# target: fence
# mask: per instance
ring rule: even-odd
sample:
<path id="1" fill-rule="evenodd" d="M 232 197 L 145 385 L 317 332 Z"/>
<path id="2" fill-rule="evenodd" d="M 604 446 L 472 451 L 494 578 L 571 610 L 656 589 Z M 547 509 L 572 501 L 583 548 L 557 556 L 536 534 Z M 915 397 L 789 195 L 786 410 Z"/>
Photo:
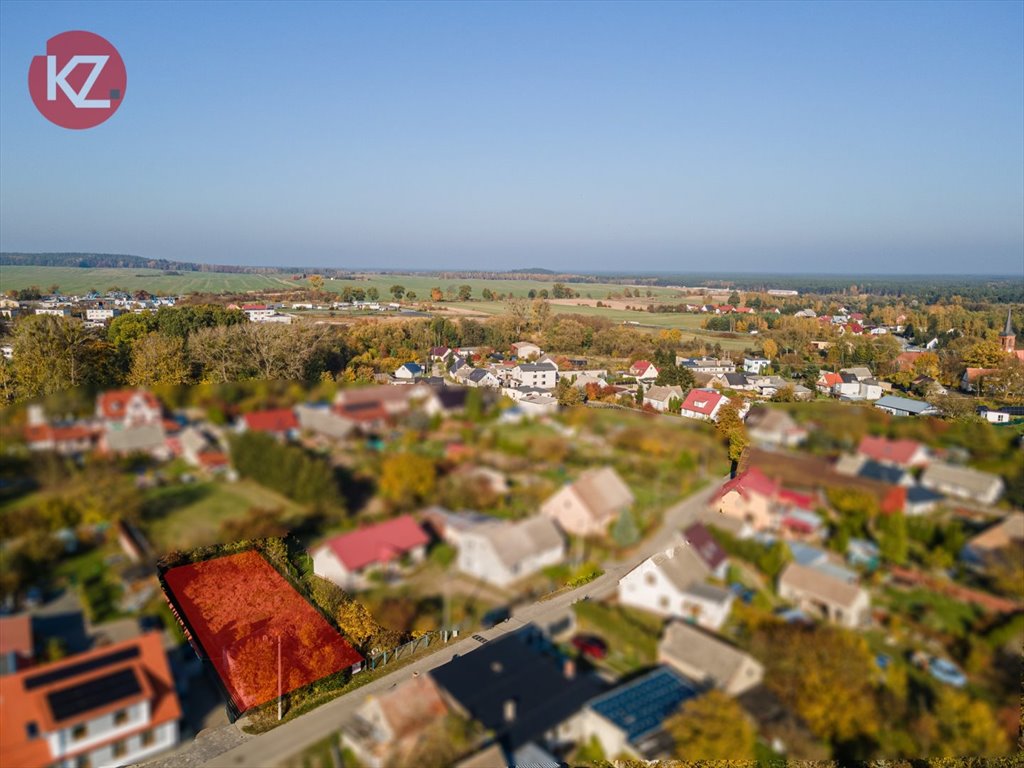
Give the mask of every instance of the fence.
<path id="1" fill-rule="evenodd" d="M 428 632 L 404 644 L 371 656 L 366 660 L 365 669 L 373 670 L 390 663 L 410 657 L 419 651 L 439 642 L 446 644 L 452 640 L 458 638 L 463 629 L 467 628 L 462 623 L 447 630 L 437 630 Z"/>

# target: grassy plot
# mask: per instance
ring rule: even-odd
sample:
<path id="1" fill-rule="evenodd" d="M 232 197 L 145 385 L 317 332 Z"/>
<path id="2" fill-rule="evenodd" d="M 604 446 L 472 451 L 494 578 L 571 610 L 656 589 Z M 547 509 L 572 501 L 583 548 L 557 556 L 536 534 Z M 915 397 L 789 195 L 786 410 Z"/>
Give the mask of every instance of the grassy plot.
<path id="1" fill-rule="evenodd" d="M 188 549 L 220 542 L 220 526 L 227 520 L 243 517 L 252 507 L 281 510 L 281 516 L 286 519 L 300 512 L 301 507 L 288 499 L 249 480 L 241 480 L 234 483 L 214 482 L 167 486 L 154 489 L 147 493 L 145 512 L 147 533 L 155 549 L 159 552 Z"/>
<path id="2" fill-rule="evenodd" d="M 51 285 L 58 285 L 62 294 L 84 294 L 94 289 L 100 292 L 116 287 L 127 291 L 146 290 L 152 293 L 175 295 L 199 292 L 211 292 L 278 291 L 296 287 L 297 283 L 284 275 L 271 275 L 207 272 L 184 272 L 179 275 L 168 275 L 158 270 L 130 268 L 94 268 L 19 266 L 2 266 L 0 270 L 0 279 L 4 290 L 17 290 L 35 286 L 46 292 Z"/>
<path id="3" fill-rule="evenodd" d="M 662 620 L 654 615 L 630 608 L 587 600 L 575 603 L 573 607 L 581 632 L 600 635 L 608 645 L 607 664 L 619 673 L 626 673 L 655 664 L 657 656 L 657 645 L 661 634 Z"/>

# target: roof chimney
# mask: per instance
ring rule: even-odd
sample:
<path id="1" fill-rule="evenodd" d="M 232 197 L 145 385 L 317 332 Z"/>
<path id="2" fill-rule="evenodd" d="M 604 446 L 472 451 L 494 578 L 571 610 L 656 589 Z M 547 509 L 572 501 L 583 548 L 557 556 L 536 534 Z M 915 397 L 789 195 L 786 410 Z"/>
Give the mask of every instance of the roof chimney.
<path id="1" fill-rule="evenodd" d="M 515 721 L 516 717 L 516 700 L 513 698 L 509 698 L 504 701 L 503 708 L 503 716 L 506 723 L 511 723 Z"/>
<path id="2" fill-rule="evenodd" d="M 563 660 L 563 672 L 565 679 L 571 680 L 575 679 L 576 669 L 575 661 L 569 657 Z"/>

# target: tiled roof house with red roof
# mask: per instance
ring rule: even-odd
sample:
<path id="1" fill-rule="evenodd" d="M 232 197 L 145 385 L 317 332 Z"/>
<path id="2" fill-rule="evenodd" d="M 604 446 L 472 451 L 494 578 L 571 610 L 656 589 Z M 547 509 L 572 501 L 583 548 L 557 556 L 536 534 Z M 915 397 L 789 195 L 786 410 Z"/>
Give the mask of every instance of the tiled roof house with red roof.
<path id="1" fill-rule="evenodd" d="M 729 402 L 728 398 L 713 389 L 692 389 L 687 395 L 682 404 L 680 412 L 682 416 L 693 419 L 704 420 L 716 420 L 721 407 Z"/>
<path id="2" fill-rule="evenodd" d="M 160 633 L 152 632 L 126 642 L 110 645 L 0 678 L 0 765 L 21 768 L 86 765 L 97 766 L 132 764 L 174 747 L 179 739 L 178 722 L 181 710 Z"/>
<path id="3" fill-rule="evenodd" d="M 788 513 L 812 513 L 816 506 L 814 497 L 788 490 L 755 467 L 737 475 L 723 484 L 711 501 L 711 507 L 714 511 L 738 521 L 749 531 L 779 530 Z"/>
<path id="4" fill-rule="evenodd" d="M 409 514 L 331 538 L 311 551 L 316 574 L 346 589 L 356 589 L 366 586 L 366 578 L 371 572 L 394 568 L 397 562 L 405 558 L 417 563 L 423 559 L 429 539 L 422 527 Z"/>
<path id="5" fill-rule="evenodd" d="M 650 361 L 644 360 L 638 360 L 631 365 L 629 369 L 629 375 L 634 377 L 638 380 L 643 381 L 652 381 L 657 378 L 659 371 Z"/>
<path id="6" fill-rule="evenodd" d="M 140 389 L 134 390 L 114 390 L 101 393 L 97 399 L 97 417 L 105 423 L 108 429 L 121 429 L 158 423 L 162 422 L 162 408 L 156 397 L 150 392 Z"/>
<path id="7" fill-rule="evenodd" d="M 29 614 L 24 613 L 17 615 L 0 617 L 0 675 L 5 675 L 13 673 L 31 666 L 34 655 L 34 647 L 31 620 Z"/>
<path id="8" fill-rule="evenodd" d="M 293 409 L 286 408 L 248 412 L 241 417 L 239 427 L 241 431 L 250 431 L 267 433 L 282 438 L 288 438 L 299 430 L 299 421 Z"/>
<path id="9" fill-rule="evenodd" d="M 907 468 L 925 465 L 929 462 L 929 455 L 926 447 L 917 441 L 906 439 L 891 440 L 884 437 L 864 436 L 858 447 L 858 453 L 882 464 Z"/>

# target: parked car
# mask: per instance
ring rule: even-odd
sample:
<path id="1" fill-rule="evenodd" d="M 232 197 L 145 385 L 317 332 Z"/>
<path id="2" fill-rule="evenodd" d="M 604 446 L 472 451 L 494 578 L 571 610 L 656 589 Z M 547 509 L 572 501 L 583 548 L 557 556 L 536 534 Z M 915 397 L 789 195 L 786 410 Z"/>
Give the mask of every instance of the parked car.
<path id="1" fill-rule="evenodd" d="M 582 656 L 598 660 L 606 658 L 607 653 L 607 645 L 603 639 L 594 635 L 576 635 L 571 642 L 573 646 Z"/>
<path id="2" fill-rule="evenodd" d="M 491 610 L 484 614 L 481 620 L 481 626 L 485 629 L 491 628 L 511 618 L 511 613 L 508 607 L 500 607 Z"/>
<path id="3" fill-rule="evenodd" d="M 958 688 L 964 687 L 967 683 L 967 679 L 963 672 L 948 660 L 937 657 L 932 657 L 929 662 L 928 669 L 929 674 L 935 679 Z"/>

